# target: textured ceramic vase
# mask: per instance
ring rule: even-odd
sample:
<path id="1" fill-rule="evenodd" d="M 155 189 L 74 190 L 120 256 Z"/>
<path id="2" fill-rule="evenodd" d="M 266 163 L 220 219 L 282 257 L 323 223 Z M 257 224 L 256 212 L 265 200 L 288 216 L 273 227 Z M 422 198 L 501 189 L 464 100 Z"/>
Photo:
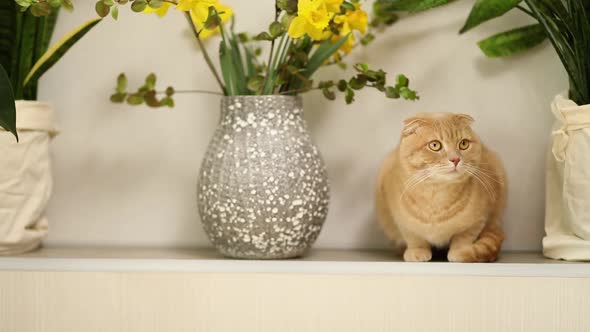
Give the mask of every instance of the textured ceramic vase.
<path id="1" fill-rule="evenodd" d="M 319 234 L 327 215 L 329 198 L 328 180 L 324 163 L 307 130 L 303 115 L 302 102 L 299 97 L 273 95 L 275 96 L 248 96 L 224 97 L 221 104 L 220 122 L 206 153 L 200 172 L 198 186 L 198 206 L 203 226 L 210 240 L 221 253 L 229 257 L 251 259 L 277 259 L 301 256 L 312 246 Z"/>

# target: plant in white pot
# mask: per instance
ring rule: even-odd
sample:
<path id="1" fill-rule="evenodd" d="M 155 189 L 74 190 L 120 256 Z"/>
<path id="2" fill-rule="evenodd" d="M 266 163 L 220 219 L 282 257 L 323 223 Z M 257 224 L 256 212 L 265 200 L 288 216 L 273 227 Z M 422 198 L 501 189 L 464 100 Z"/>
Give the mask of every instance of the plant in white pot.
<path id="1" fill-rule="evenodd" d="M 246 33 L 234 33 L 233 10 L 215 0 L 133 0 L 130 6 L 137 12 L 154 12 L 162 16 L 172 7 L 184 15 L 219 88 L 219 92 L 212 92 L 222 96 L 220 121 L 202 164 L 199 176 L 197 201 L 203 227 L 210 240 L 220 252 L 230 257 L 264 259 L 287 258 L 303 255 L 317 238 L 327 214 L 329 195 L 328 179 L 322 159 L 306 128 L 300 94 L 312 90 L 321 90 L 326 98 L 333 100 L 337 89 L 342 92 L 347 103 L 353 103 L 356 90 L 374 88 L 391 98 L 417 99 L 416 93 L 408 87 L 408 79 L 400 74 L 394 83 L 388 86 L 385 71 L 371 69 L 365 64 L 354 65 L 355 76 L 347 80 L 314 82 L 313 78 L 320 66 L 343 65 L 342 58 L 358 45 L 369 43 L 374 37 L 368 30 L 368 18 L 359 0 L 279 0 L 270 4 L 275 15 L 267 30 L 251 38 Z M 134 92 L 127 92 L 127 81 L 124 75 L 119 76 L 116 91 L 110 100 L 135 105 L 146 103 L 150 107 L 173 106 L 172 94 L 191 91 L 176 91 L 170 87 L 163 92 L 155 89 L 155 76 L 150 74 L 141 88 Z M 213 64 L 202 41 L 216 33 L 221 36 L 219 56 L 221 75 Z M 97 2 L 98 15 L 105 16 L 118 5 L 104 7 L 105 1 Z M 268 58 L 262 59 L 259 43 L 267 43 L 270 47 Z M 231 20 L 231 26 L 223 25 Z"/>
<path id="2" fill-rule="evenodd" d="M 529 49 L 548 39 L 556 51 L 569 77 L 570 86 L 568 92 L 555 97 L 550 107 L 556 119 L 552 135 L 552 144 L 549 150 L 546 168 L 546 208 L 545 225 L 546 235 L 543 241 L 543 251 L 545 256 L 555 259 L 576 260 L 590 260 L 590 0 L 477 0 L 474 5 L 465 24 L 460 32 L 465 32 L 491 19 L 501 16 L 510 11 L 517 10 L 537 21 L 533 24 L 503 32 L 480 41 L 478 45 L 487 57 L 500 57 L 509 56 Z M 454 0 L 377 0 L 375 8 L 379 14 L 392 16 L 397 11 L 419 12 L 452 2 Z"/>
<path id="3" fill-rule="evenodd" d="M 18 254 L 37 248 L 48 231 L 48 225 L 43 213 L 51 193 L 52 185 L 49 145 L 51 138 L 57 134 L 53 108 L 49 103 L 37 101 L 38 79 L 54 64 L 85 34 L 101 20 L 90 20 L 72 31 L 50 48 L 49 45 L 60 8 L 72 9 L 70 0 L 3 0 L 0 4 L 0 153 L 1 158 L 0 165 L 0 255 Z"/>

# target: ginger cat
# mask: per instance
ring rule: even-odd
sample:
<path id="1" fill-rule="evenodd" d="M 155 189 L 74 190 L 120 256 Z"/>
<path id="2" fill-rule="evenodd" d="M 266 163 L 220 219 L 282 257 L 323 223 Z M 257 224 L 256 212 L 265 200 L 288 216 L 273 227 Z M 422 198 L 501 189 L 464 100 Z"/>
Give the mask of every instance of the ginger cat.
<path id="1" fill-rule="evenodd" d="M 386 234 L 403 252 L 403 260 L 417 262 L 430 261 L 432 257 L 431 247 L 448 247 L 448 260 L 452 262 L 491 262 L 497 259 L 504 237 L 501 221 L 506 199 L 506 176 L 500 159 L 482 143 L 470 126 L 474 119 L 468 115 L 447 113 L 422 113 L 406 120 L 399 145 L 384 161 L 380 170 L 376 194 L 376 205 L 379 222 Z"/>

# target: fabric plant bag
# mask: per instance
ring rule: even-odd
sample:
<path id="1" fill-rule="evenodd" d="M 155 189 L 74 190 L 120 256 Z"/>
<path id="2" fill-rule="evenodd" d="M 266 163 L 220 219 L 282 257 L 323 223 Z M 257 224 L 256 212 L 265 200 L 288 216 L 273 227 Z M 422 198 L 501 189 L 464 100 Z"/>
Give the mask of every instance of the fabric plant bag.
<path id="1" fill-rule="evenodd" d="M 545 256 L 555 259 L 574 260 L 590 260 L 590 105 L 579 106 L 563 95 L 557 95 L 552 104 L 552 111 L 557 120 L 552 135 L 552 145 L 547 157 L 546 184 L 546 211 L 545 224 L 546 236 L 543 240 L 543 251 Z"/>
<path id="2" fill-rule="evenodd" d="M 58 133 L 55 127 L 54 111 L 50 104 L 34 101 L 16 101 L 17 115 L 17 128 L 20 140 L 18 144 L 12 133 L 0 130 L 0 255 L 13 255 L 29 251 L 38 247 L 48 231 L 48 223 L 44 215 L 45 210 L 52 191 L 52 179 L 49 147 L 51 139 Z"/>

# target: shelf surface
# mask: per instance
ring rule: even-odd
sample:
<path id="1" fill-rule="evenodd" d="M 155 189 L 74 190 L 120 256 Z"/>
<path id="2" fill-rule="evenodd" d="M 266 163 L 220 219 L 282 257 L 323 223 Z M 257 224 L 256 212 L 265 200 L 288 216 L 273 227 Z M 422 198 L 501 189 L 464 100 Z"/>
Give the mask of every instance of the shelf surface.
<path id="1" fill-rule="evenodd" d="M 315 249 L 303 258 L 288 260 L 256 261 L 248 260 L 237 260 L 225 258 L 212 249 L 152 249 L 130 248 L 61 248 L 49 247 L 19 256 L 0 258 L 0 271 L 19 271 L 138 272 L 187 272 L 210 273 L 261 273 L 374 275 L 385 274 L 408 275 L 432 275 L 525 277 L 579 277 L 590 278 L 590 264 L 579 262 L 566 262 L 546 259 L 540 253 L 524 252 L 504 252 L 497 263 L 474 263 L 464 264 L 443 262 L 411 263 L 403 262 L 390 252 L 375 250 L 331 250 Z"/>

